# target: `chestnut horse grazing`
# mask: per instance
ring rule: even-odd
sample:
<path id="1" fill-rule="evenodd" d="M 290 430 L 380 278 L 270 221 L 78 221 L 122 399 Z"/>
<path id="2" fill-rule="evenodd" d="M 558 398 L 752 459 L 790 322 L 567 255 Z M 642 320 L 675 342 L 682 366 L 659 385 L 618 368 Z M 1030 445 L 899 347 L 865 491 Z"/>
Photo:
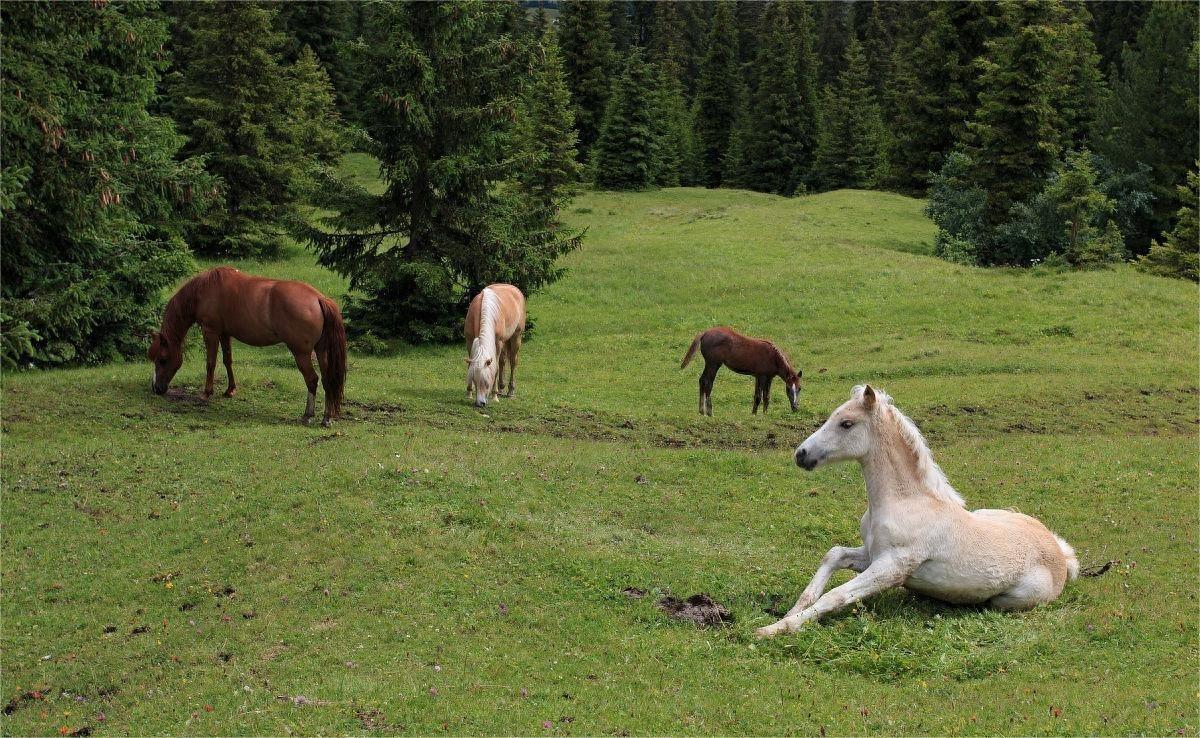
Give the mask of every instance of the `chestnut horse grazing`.
<path id="1" fill-rule="evenodd" d="M 697 335 L 683 358 L 681 369 L 687 367 L 698 347 L 706 363 L 699 380 L 699 413 L 712 416 L 711 392 L 716 374 L 721 366 L 726 365 L 736 373 L 756 376 L 755 392 L 752 413 L 756 414 L 761 401 L 764 413 L 768 410 L 771 384 L 776 376 L 782 378 L 785 384 L 792 411 L 797 411 L 802 372 L 793 370 L 788 360 L 771 341 L 746 337 L 727 327 L 714 327 Z"/>
<path id="2" fill-rule="evenodd" d="M 1023 610 L 1057 599 L 1067 581 L 1078 576 L 1079 565 L 1072 547 L 1035 518 L 1011 510 L 983 509 L 970 512 L 934 460 L 918 429 L 883 392 L 863 384 L 854 388 L 851 399 L 836 409 L 826 422 L 795 450 L 795 463 L 807 470 L 838 461 L 856 460 L 861 464 L 867 489 L 867 510 L 860 522 L 863 546 L 855 548 L 835 546 L 825 555 L 814 577 L 784 618 L 755 632 L 760 638 L 796 630 L 806 623 L 896 585 L 949 603 L 984 603 L 1005 610 Z M 831 575 L 839 569 L 851 569 L 859 574 L 848 582 L 824 593 Z"/>
<path id="3" fill-rule="evenodd" d="M 222 266 L 205 271 L 185 283 L 167 303 L 161 330 L 153 334 L 148 358 L 155 364 L 151 388 L 157 394 L 164 394 L 182 362 L 186 335 L 192 324 L 199 324 L 203 333 L 207 355 L 207 375 L 203 396 L 211 397 L 218 342 L 221 347 L 228 380 L 225 396 L 232 396 L 236 388 L 232 367 L 231 337 L 251 346 L 264 346 L 285 343 L 291 351 L 308 389 L 307 405 L 302 420 L 306 423 L 312 420 L 318 379 L 312 363 L 314 352 L 319 363 L 325 390 L 324 426 L 339 416 L 347 368 L 346 337 L 343 321 L 337 305 L 308 284 L 249 276 L 232 267 Z"/>
<path id="4" fill-rule="evenodd" d="M 518 288 L 510 284 L 497 283 L 484 288 L 470 303 L 465 323 L 465 335 L 468 352 L 467 395 L 475 390 L 475 407 L 485 407 L 490 397 L 497 397 L 497 388 L 504 389 L 504 364 L 506 357 L 509 364 L 508 398 L 515 393 L 515 370 L 526 322 L 525 297 Z"/>

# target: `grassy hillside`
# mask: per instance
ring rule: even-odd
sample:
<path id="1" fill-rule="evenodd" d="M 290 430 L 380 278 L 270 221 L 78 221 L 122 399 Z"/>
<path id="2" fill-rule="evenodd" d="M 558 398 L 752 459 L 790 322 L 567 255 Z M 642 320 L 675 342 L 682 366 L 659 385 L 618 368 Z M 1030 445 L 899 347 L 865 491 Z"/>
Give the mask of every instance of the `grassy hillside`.
<path id="1" fill-rule="evenodd" d="M 522 351 L 517 397 L 478 412 L 465 401 L 462 346 L 414 348 L 393 359 L 352 356 L 346 419 L 330 430 L 299 426 L 304 389 L 287 350 L 234 347 L 239 396 L 200 403 L 204 352 L 196 345 L 176 380 L 182 399 L 151 396 L 147 363 L 4 377 L 2 680 L 5 734 L 96 733 L 740 734 L 751 733 L 1197 733 L 1197 294 L 1195 285 L 1120 270 L 1081 274 L 977 270 L 923 256 L 933 235 L 917 200 L 849 190 L 789 200 L 746 192 L 675 190 L 585 194 L 566 215 L 589 232 L 565 279 L 529 300 L 537 331 Z M 1075 545 L 1084 564 L 1116 561 L 1104 576 L 1076 581 L 1053 605 L 1018 615 L 954 607 L 894 591 L 793 636 L 755 643 L 751 630 L 774 619 L 763 611 L 797 596 L 828 546 L 854 542 L 866 495 L 858 468 L 843 465 L 804 475 L 791 462 L 791 451 L 859 381 L 884 386 L 928 434 L 935 456 L 972 507 L 1013 507 L 1040 517 Z M 721 373 L 710 419 L 696 414 L 698 367 L 677 368 L 694 333 L 718 322 L 776 340 L 805 372 L 800 413 L 790 414 L 778 384 L 770 416 L 751 416 L 752 380 Z M 668 621 L 652 604 L 658 596 L 702 591 L 729 606 L 737 621 L 729 628 L 701 629 Z M 284 262 L 239 265 L 259 273 L 301 278 L 338 297 L 345 285 L 299 250 Z"/>

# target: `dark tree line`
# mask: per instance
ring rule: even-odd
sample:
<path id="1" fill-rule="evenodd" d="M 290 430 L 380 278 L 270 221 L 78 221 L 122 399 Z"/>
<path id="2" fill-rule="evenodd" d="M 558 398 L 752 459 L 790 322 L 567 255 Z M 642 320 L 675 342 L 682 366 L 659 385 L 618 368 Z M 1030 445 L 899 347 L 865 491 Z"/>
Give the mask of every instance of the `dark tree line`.
<path id="1" fill-rule="evenodd" d="M 743 187 L 785 195 L 842 187 L 883 188 L 928 197 L 940 255 L 967 263 L 1026 265 L 1043 260 L 1087 268 L 1136 255 L 1147 270 L 1196 278 L 1195 179 L 1197 156 L 1197 22 L 1193 7 L 1183 3 L 1086 3 L 1070 0 L 975 2 L 625 2 L 559 2 L 554 23 L 538 3 L 247 2 L 235 3 L 4 3 L 1 210 L 4 235 L 0 348 L 5 364 L 96 362 L 135 352 L 166 288 L 194 267 L 191 255 L 270 257 L 301 241 L 352 282 L 347 311 L 355 332 L 417 341 L 450 339 L 468 297 L 489 281 L 508 280 L 532 291 L 561 275 L 556 259 L 580 241 L 558 222 L 559 209 L 580 179 L 611 189 L 680 185 Z M 345 151 L 364 151 L 379 159 L 384 194 L 372 194 L 337 178 L 334 166 Z"/>

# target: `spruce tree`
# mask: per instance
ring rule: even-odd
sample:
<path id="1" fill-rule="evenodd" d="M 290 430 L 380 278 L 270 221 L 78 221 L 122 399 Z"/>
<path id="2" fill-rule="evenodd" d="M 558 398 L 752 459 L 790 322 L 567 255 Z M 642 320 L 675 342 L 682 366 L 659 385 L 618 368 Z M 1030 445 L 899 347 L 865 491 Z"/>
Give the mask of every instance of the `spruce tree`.
<path id="1" fill-rule="evenodd" d="M 206 169 L 221 178 L 225 206 L 206 215 L 189 234 L 193 249 L 206 254 L 237 256 L 271 256 L 280 252 L 288 225 L 300 219 L 299 208 L 312 158 L 300 145 L 296 87 L 279 61 L 284 38 L 275 28 L 275 10 L 254 1 L 221 5 L 211 2 L 198 5 L 192 24 L 188 64 L 178 85 L 172 89 L 174 115 L 189 140 L 183 151 L 186 156 L 206 156 Z"/>
<path id="2" fill-rule="evenodd" d="M 524 94 L 522 137 L 524 150 L 533 161 L 518 175 L 522 187 L 545 207 L 557 209 L 570 194 L 572 186 L 579 181 L 582 168 L 577 159 L 577 135 L 574 124 L 574 117 L 554 29 L 547 25 L 534 52 L 532 63 L 533 71 Z"/>
<path id="3" fill-rule="evenodd" d="M 820 94 L 818 84 L 819 75 L 818 62 L 814 49 L 813 21 L 810 4 L 805 0 L 786 3 L 795 41 L 795 64 L 797 125 L 795 155 L 798 175 L 801 184 L 812 187 L 815 183 L 815 162 L 818 136 L 821 126 Z"/>
<path id="4" fill-rule="evenodd" d="M 559 39 L 579 132 L 579 152 L 581 160 L 586 161 L 591 147 L 598 137 L 607 106 L 616 59 L 610 27 L 611 5 L 607 0 L 563 0 L 559 17 Z"/>
<path id="5" fill-rule="evenodd" d="M 1056 163 L 1061 149 L 1062 118 L 1054 106 L 1056 86 L 1052 77 L 1056 62 L 1054 17 L 1059 9 L 1049 2 L 1022 2 L 1006 6 L 1006 20 L 1009 31 L 991 42 L 987 56 L 981 60 L 979 107 L 969 125 L 971 155 L 975 165 L 973 180 L 988 193 L 987 220 L 993 227 L 1005 221 L 1012 207 L 1039 192 Z M 981 262 L 990 263 L 991 254 L 980 253 Z"/>
<path id="6" fill-rule="evenodd" d="M 888 84 L 891 69 L 892 39 L 884 19 L 879 0 L 872 0 L 871 8 L 863 38 L 863 45 L 872 84 L 875 90 L 876 100 L 882 103 Z"/>
<path id="7" fill-rule="evenodd" d="M 1149 165 L 1154 199 L 1153 214 L 1141 222 L 1131 245 L 1136 251 L 1144 251 L 1151 239 L 1168 228 L 1174 209 L 1174 189 L 1184 180 L 1196 158 L 1196 143 L 1200 138 L 1200 110 L 1197 103 L 1197 90 L 1200 84 L 1197 66 L 1200 48 L 1197 44 L 1197 20 L 1194 7 L 1184 3 L 1157 2 L 1152 4 L 1144 26 L 1137 34 L 1137 43 L 1122 54 L 1120 71 L 1112 83 L 1112 93 L 1102 115 L 1101 129 L 1106 132 L 1099 142 L 1100 151 L 1120 168 L 1133 172 L 1139 164 Z"/>
<path id="8" fill-rule="evenodd" d="M 818 146 L 816 168 L 822 186 L 828 189 L 845 188 L 870 188 L 878 182 L 885 165 L 885 138 L 878 104 L 875 100 L 866 59 L 860 43 L 853 38 L 847 43 L 843 68 L 835 88 L 827 88 L 826 101 L 823 107 L 823 125 Z"/>
<path id="9" fill-rule="evenodd" d="M 591 167 L 596 186 L 608 189 L 641 189 L 653 185 L 660 175 L 662 164 L 661 138 L 662 132 L 660 121 L 655 118 L 658 107 L 656 97 L 657 85 L 649 65 L 645 62 L 640 49 L 631 48 L 624 69 L 615 86 L 601 132 L 593 149 Z"/>
<path id="10" fill-rule="evenodd" d="M 0 217 L 3 223 L 3 247 L 0 251 L 0 358 L 5 366 L 97 363 L 145 352 L 145 335 L 161 316 L 162 292 L 195 267 L 181 233 L 185 221 L 213 200 L 215 184 L 196 159 L 176 160 L 183 141 L 169 119 L 151 114 L 159 78 L 167 62 L 161 49 L 168 39 L 166 20 L 151 3 L 0 3 L 0 51 L 5 69 L 0 94 L 0 151 Z"/>
<path id="11" fill-rule="evenodd" d="M 782 3 L 774 2 L 768 5 L 763 16 L 757 57 L 754 63 L 757 83 L 748 100 L 748 125 L 741 132 L 740 146 L 744 148 L 746 183 L 751 189 L 785 195 L 793 194 L 801 181 L 799 142 L 801 135 L 798 103 L 800 98 L 796 77 L 796 57 L 795 38 L 788 11 Z"/>
<path id="12" fill-rule="evenodd" d="M 286 69 L 292 87 L 291 114 L 294 118 L 293 127 L 296 142 L 301 151 L 312 157 L 317 164 L 328 166 L 335 165 L 346 149 L 343 137 L 343 127 L 336 108 L 335 93 L 329 76 L 311 48 L 304 46 L 294 64 Z"/>
<path id="13" fill-rule="evenodd" d="M 670 64 L 653 66 L 657 84 L 654 115 L 657 122 L 657 134 L 660 145 L 660 168 L 654 183 L 663 186 L 689 186 L 696 183 L 696 143 L 692 125 L 692 117 L 685 98 L 681 81 L 673 72 Z"/>
<path id="14" fill-rule="evenodd" d="M 1109 70 L 1120 64 L 1123 47 L 1127 44 L 1131 46 L 1136 45 L 1136 35 L 1144 24 L 1147 15 L 1155 3 L 1142 0 L 1131 0 L 1124 2 L 1093 2 L 1088 4 L 1092 19 L 1091 26 L 1094 33 L 1095 43 L 1101 58 L 1101 71 L 1107 75 Z"/>
<path id="15" fill-rule="evenodd" d="M 378 195 L 348 184 L 326 190 L 327 199 L 319 204 L 335 213 L 323 221 L 324 229 L 309 234 L 322 264 L 349 278 L 351 291 L 344 308 L 352 331 L 419 342 L 461 340 L 462 318 L 470 298 L 490 282 L 509 281 L 529 294 L 562 274 L 555 259 L 579 243 L 577 235 L 554 225 L 554 212 L 510 181 L 522 161 L 515 121 L 519 118 L 523 80 L 521 72 L 530 66 L 528 48 L 506 30 L 509 20 L 502 4 L 476 0 L 452 3 L 382 3 L 374 7 L 375 18 L 363 40 L 350 49 L 362 83 L 362 114 L 370 153 L 379 160 L 386 188 Z"/>
<path id="16" fill-rule="evenodd" d="M 723 0 L 716 5 L 710 28 L 695 101 L 694 126 L 697 141 L 700 183 L 709 188 L 721 186 L 726 150 L 729 144 L 730 133 L 738 113 L 741 95 L 738 62 L 737 31 L 734 21 L 734 7 L 728 0 Z"/>
<path id="17" fill-rule="evenodd" d="M 941 170 L 946 156 L 955 144 L 965 139 L 966 127 L 978 105 L 979 85 L 975 63 L 984 52 L 987 41 L 996 35 L 998 7 L 989 2 L 954 2 L 914 3 L 914 17 L 893 58 L 888 107 L 890 114 L 889 181 L 903 191 L 923 192 L 931 176 Z"/>
<path id="18" fill-rule="evenodd" d="M 1108 237 L 1107 227 L 1115 205 L 1099 188 L 1091 154 L 1085 149 L 1070 154 L 1061 162 L 1044 190 L 1043 197 L 1052 204 L 1063 225 L 1065 257 L 1076 266 L 1086 268 L 1096 267 L 1119 259 L 1122 251 L 1118 232 L 1116 250 Z"/>
<path id="19" fill-rule="evenodd" d="M 829 2 L 820 2 L 816 4 L 815 23 L 816 37 L 815 52 L 818 56 L 820 74 L 818 82 L 821 87 L 834 85 L 843 68 L 847 43 L 853 34 L 850 13 L 851 3 L 834 0 Z"/>
<path id="20" fill-rule="evenodd" d="M 1061 128 L 1059 144 L 1064 149 L 1087 148 L 1095 138 L 1097 120 L 1106 91 L 1091 27 L 1091 15 L 1083 2 L 1071 2 L 1063 7 L 1055 23 L 1056 31 L 1053 79 L 1058 88 L 1054 94 L 1054 105 L 1059 114 Z"/>
<path id="21" fill-rule="evenodd" d="M 1178 187 L 1178 202 L 1181 207 L 1177 212 L 1175 225 L 1162 242 L 1154 241 L 1147 253 L 1138 260 L 1138 268 L 1149 273 L 1182 278 L 1194 281 L 1200 280 L 1200 214 L 1200 171 L 1193 169 L 1187 173 L 1187 183 Z"/>

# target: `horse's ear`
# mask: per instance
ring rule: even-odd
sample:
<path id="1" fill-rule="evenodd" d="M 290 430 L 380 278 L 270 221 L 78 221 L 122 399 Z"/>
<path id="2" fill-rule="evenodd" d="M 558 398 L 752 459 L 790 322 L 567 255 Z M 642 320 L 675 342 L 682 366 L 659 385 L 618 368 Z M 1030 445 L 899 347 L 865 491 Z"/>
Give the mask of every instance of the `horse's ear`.
<path id="1" fill-rule="evenodd" d="M 864 405 L 868 410 L 872 409 L 876 403 L 876 393 L 868 383 L 864 389 L 862 397 Z"/>

